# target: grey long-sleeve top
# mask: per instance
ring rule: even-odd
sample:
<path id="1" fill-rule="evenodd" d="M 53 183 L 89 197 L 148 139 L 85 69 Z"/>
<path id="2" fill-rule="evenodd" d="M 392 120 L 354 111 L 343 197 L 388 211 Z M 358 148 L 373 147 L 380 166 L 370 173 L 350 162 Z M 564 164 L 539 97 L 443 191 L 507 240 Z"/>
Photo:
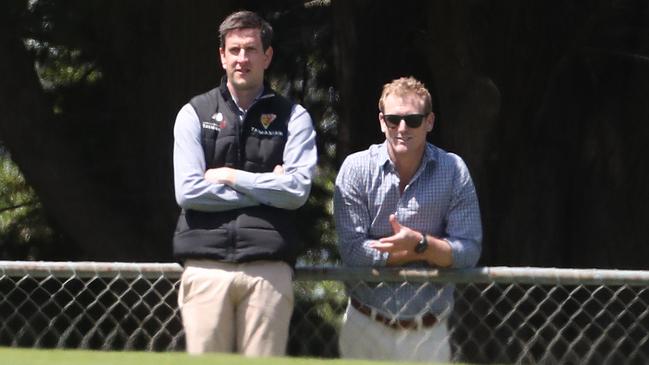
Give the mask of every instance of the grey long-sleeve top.
<path id="1" fill-rule="evenodd" d="M 301 105 L 295 104 L 289 119 L 287 141 L 284 151 L 283 160 L 284 176 L 271 173 L 254 173 L 237 170 L 235 184 L 231 186 L 211 183 L 205 180 L 206 163 L 200 139 L 201 129 L 197 114 L 189 103 L 182 107 L 177 116 L 174 128 L 174 148 L 173 153 L 175 192 L 177 202 L 181 208 L 214 212 L 258 205 L 262 204 L 285 209 L 297 209 L 305 203 L 308 197 L 317 161 L 317 152 L 315 140 L 315 133 L 310 115 Z"/>

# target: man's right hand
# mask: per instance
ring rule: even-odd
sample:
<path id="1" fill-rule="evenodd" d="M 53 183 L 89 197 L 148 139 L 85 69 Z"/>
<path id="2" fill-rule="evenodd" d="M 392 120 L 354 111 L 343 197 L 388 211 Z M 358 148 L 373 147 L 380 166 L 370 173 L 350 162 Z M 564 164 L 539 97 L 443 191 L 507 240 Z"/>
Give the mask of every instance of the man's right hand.
<path id="1" fill-rule="evenodd" d="M 276 165 L 274 168 L 273 173 L 279 175 L 284 175 L 284 170 L 283 165 Z"/>
<path id="2" fill-rule="evenodd" d="M 380 251 L 389 253 L 388 265 L 400 265 L 405 263 L 422 259 L 419 255 L 415 253 L 414 248 L 421 238 L 421 234 L 407 227 L 400 224 L 394 214 L 389 215 L 389 221 L 394 233 L 392 236 L 382 238 L 377 241 L 370 244 L 371 247 Z"/>
<path id="3" fill-rule="evenodd" d="M 235 181 L 236 170 L 228 167 L 221 167 L 217 168 L 209 169 L 206 171 L 204 176 L 205 180 L 214 184 L 220 184 L 233 185 Z"/>

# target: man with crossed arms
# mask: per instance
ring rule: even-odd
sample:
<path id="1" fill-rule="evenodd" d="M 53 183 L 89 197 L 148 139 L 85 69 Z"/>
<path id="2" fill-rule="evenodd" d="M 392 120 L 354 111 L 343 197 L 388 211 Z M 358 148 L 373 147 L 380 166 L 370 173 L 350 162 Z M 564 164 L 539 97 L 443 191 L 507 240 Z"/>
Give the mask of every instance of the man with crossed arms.
<path id="1" fill-rule="evenodd" d="M 315 136 L 311 118 L 305 109 L 275 92 L 265 80 L 265 72 L 271 62 L 273 54 L 271 25 L 254 12 L 240 11 L 229 15 L 220 25 L 220 60 L 225 73 L 220 85 L 208 92 L 195 97 L 179 111 L 174 128 L 174 171 L 176 199 L 182 209 L 174 237 L 174 256 L 184 264 L 178 299 L 186 337 L 187 351 L 192 354 L 211 352 L 236 352 L 249 356 L 281 356 L 285 354 L 294 299 L 292 288 L 293 265 L 300 251 L 295 224 L 295 210 L 304 204 L 308 198 L 317 159 Z"/>

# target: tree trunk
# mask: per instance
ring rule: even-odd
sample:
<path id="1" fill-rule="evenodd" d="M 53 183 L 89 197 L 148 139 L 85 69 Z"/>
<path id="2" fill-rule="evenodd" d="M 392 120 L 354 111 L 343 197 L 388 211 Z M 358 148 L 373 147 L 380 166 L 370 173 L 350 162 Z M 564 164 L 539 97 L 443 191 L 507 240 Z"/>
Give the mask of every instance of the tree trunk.
<path id="1" fill-rule="evenodd" d="M 171 154 L 173 141 L 172 130 L 176 113 L 189 98 L 216 85 L 221 71 L 218 55 L 218 24 L 232 8 L 230 2 L 205 2 L 180 5 L 173 1 L 128 3 L 102 2 L 71 4 L 72 8 L 83 12 L 88 38 L 95 37 L 94 50 L 81 50 L 90 54 L 97 52 L 97 64 L 102 74 L 100 85 L 82 92 L 64 94 L 61 115 L 53 115 L 53 105 L 43 90 L 34 69 L 34 60 L 24 48 L 18 14 L 25 13 L 25 5 L 3 4 L 9 19 L 2 22 L 0 72 L 11 77 L 0 85 L 1 138 L 42 201 L 45 208 L 63 230 L 75 240 L 83 253 L 71 252 L 72 257 L 107 260 L 166 260 L 170 258 L 173 229 L 178 210 L 174 202 Z M 66 37 L 52 43 L 73 48 Z"/>

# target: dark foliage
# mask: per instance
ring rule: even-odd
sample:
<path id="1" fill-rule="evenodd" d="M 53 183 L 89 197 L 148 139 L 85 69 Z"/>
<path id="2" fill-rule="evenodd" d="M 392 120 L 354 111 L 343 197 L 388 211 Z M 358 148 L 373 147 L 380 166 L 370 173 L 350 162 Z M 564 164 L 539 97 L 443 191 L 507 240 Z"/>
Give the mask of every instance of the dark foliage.
<path id="1" fill-rule="evenodd" d="M 217 56 L 217 26 L 224 15 L 240 7 L 258 11 L 273 23 L 276 31 L 275 56 L 269 75 L 276 86 L 310 110 L 317 128 L 321 172 L 308 204 L 301 209 L 298 223 L 309 249 L 305 261 L 337 260 L 329 201 L 337 166 L 347 154 L 382 140 L 376 121 L 376 104 L 382 83 L 409 73 L 423 80 L 433 92 L 437 122 L 430 141 L 465 158 L 473 174 L 482 207 L 485 235 L 482 264 L 587 267 L 644 268 L 644 238 L 647 234 L 649 172 L 643 159 L 647 152 L 649 110 L 647 106 L 649 5 L 636 0 L 566 1 L 335 1 L 230 1 L 162 2 L 14 0 L 0 4 L 0 72 L 8 77 L 0 86 L 0 138 L 36 193 L 45 213 L 39 221 L 51 221 L 70 244 L 58 245 L 57 254 L 40 251 L 39 258 L 65 257 L 104 260 L 169 260 L 172 235 L 178 210 L 173 197 L 171 154 L 175 113 L 191 96 L 214 86 L 222 73 Z"/>

